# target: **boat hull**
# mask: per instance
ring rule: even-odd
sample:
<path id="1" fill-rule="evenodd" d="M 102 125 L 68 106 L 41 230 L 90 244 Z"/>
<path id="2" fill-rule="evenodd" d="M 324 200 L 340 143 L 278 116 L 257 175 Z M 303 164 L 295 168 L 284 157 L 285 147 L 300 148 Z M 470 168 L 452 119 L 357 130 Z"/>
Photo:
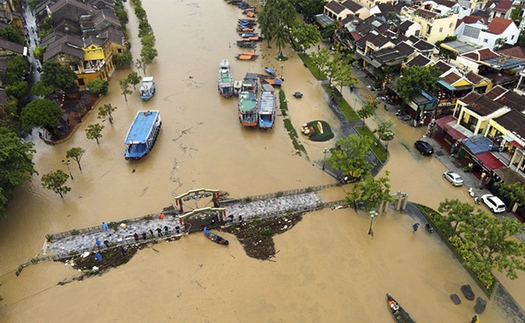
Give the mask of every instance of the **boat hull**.
<path id="1" fill-rule="evenodd" d="M 410 316 L 399 304 L 395 299 L 388 294 L 386 294 L 387 298 L 387 304 L 396 322 L 401 323 L 415 323 L 415 322 Z"/>
<path id="2" fill-rule="evenodd" d="M 138 160 L 147 155 L 152 149 L 156 141 L 162 125 L 162 122 L 160 118 L 160 112 L 157 110 L 143 110 L 138 112 L 127 134 L 124 142 L 127 146 L 124 156 L 126 160 Z"/>
<path id="3" fill-rule="evenodd" d="M 229 241 L 212 232 L 208 231 L 206 227 L 204 227 L 203 232 L 206 237 L 210 240 L 220 245 L 226 246 L 229 245 Z"/>

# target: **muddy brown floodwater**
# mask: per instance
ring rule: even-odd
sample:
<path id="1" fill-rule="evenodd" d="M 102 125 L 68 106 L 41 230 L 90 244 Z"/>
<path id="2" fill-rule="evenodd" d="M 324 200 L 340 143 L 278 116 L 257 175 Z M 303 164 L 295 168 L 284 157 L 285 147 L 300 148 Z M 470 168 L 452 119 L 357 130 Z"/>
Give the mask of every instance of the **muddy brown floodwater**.
<path id="1" fill-rule="evenodd" d="M 310 159 L 296 155 L 279 115 L 272 131 L 245 129 L 238 123 L 236 99 L 221 98 L 217 91 L 217 69 L 221 59 L 229 58 L 235 79 L 242 79 L 246 72 L 263 72 L 266 65 L 281 73 L 275 50 L 260 44 L 256 51 L 262 56 L 255 62 L 236 62 L 236 19 L 242 17 L 240 10 L 223 2 L 142 0 L 156 36 L 159 55 L 147 73 L 155 77 L 157 92 L 149 102 L 142 102 L 136 92 L 125 101 L 119 93 L 117 81 L 132 70 L 118 71 L 112 76 L 110 92 L 99 104 L 110 103 L 117 108 L 114 125 L 106 124 L 100 144 L 85 139 L 84 130 L 88 124 L 99 122 L 92 112 L 70 140 L 60 145 L 49 146 L 36 139 L 35 163 L 40 175 L 56 169 L 65 169 L 61 162 L 67 150 L 75 146 L 86 148 L 82 173 L 71 164 L 74 179 L 68 183 L 73 190 L 63 198 L 41 188 L 39 175 L 17 191 L 15 200 L 9 205 L 9 218 L 0 223 L 0 294 L 5 298 L 0 304 L 0 322 L 106 322 L 110 321 L 267 322 L 391 322 L 384 295 L 389 292 L 420 322 L 467 322 L 474 312 L 472 301 L 456 306 L 448 299 L 451 293 L 460 293 L 461 284 L 470 284 L 478 297 L 481 291 L 436 236 L 423 231 L 412 234 L 410 217 L 390 211 L 374 220 L 374 241 L 367 234 L 369 215 L 348 210 L 328 210 L 307 214 L 295 228 L 274 238 L 277 252 L 275 262 L 262 262 L 248 257 L 232 235 L 222 234 L 231 242 L 227 248 L 210 243 L 202 234 L 193 234 L 171 243 L 163 243 L 141 251 L 128 263 L 101 276 L 61 286 L 56 284 L 78 275 L 71 267 L 58 263 L 45 263 L 26 267 L 18 278 L 14 274 L 17 266 L 39 254 L 47 234 L 158 212 L 172 202 L 173 197 L 195 188 L 218 188 L 238 197 L 330 183 L 334 180 L 319 169 L 323 147 L 334 147 L 335 139 L 325 143 L 304 142 Z M 391 171 L 393 190 L 407 191 L 411 199 L 434 207 L 447 196 L 469 200 L 465 189 L 453 189 L 437 176 L 444 168 L 436 159 L 419 157 L 410 146 L 424 131 L 396 124 L 396 140 L 390 144 L 391 157 L 386 169 Z M 290 59 L 283 63 L 284 89 L 288 94 L 290 114 L 295 127 L 315 119 L 327 120 L 335 131 L 340 125 L 326 104 L 326 96 L 294 52 L 288 48 L 283 51 Z M 136 111 L 142 109 L 160 109 L 163 124 L 159 139 L 151 154 L 139 162 L 125 162 L 123 140 Z M 490 302 L 483 316 L 484 322 L 506 322 L 504 315 Z M 130 32 L 134 57 L 138 57 L 137 21 L 130 10 Z M 342 187 L 321 193 L 324 199 L 341 199 L 348 188 Z M 289 95 L 296 90 L 305 94 L 299 101 Z"/>

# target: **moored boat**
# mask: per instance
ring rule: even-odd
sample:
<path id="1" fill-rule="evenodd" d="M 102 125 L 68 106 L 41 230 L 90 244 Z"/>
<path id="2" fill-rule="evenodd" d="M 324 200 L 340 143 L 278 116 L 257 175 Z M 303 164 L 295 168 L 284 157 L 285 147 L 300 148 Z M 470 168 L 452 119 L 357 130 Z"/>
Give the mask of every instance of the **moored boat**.
<path id="1" fill-rule="evenodd" d="M 273 71 L 274 70 L 268 67 L 265 67 L 266 74 L 267 73 L 270 75 L 275 77 L 275 72 Z"/>
<path id="2" fill-rule="evenodd" d="M 246 40 L 238 40 L 237 42 L 237 46 L 243 48 L 254 48 L 256 47 L 256 43 L 254 41 Z"/>
<path id="3" fill-rule="evenodd" d="M 258 84 L 258 78 L 256 74 L 252 73 L 247 73 L 242 83 L 241 91 L 239 93 L 238 113 L 239 119 L 242 125 L 246 127 L 256 127 L 258 119 L 257 108 L 257 101 L 256 96 Z"/>
<path id="4" fill-rule="evenodd" d="M 155 84 L 153 81 L 153 77 L 145 77 L 142 79 L 142 83 L 140 89 L 140 95 L 141 99 L 145 100 L 149 100 L 153 95 L 155 92 Z"/>
<path id="5" fill-rule="evenodd" d="M 124 155 L 126 160 L 132 159 L 136 160 L 140 159 L 149 153 L 155 143 L 162 124 L 160 117 L 160 110 L 140 110 L 137 114 L 126 136 L 125 142 L 124 142 L 127 147 Z"/>
<path id="6" fill-rule="evenodd" d="M 272 128 L 275 120 L 276 110 L 276 96 L 274 88 L 269 84 L 262 84 L 261 88 L 262 88 L 257 106 L 258 120 L 259 128 L 264 130 Z"/>
<path id="7" fill-rule="evenodd" d="M 395 299 L 388 294 L 386 294 L 387 298 L 387 303 L 392 314 L 396 322 L 401 323 L 415 323 L 415 322 L 410 316 L 399 304 Z"/>
<path id="8" fill-rule="evenodd" d="M 253 53 L 241 53 L 243 54 L 238 54 L 235 59 L 247 61 L 251 61 L 257 59 L 258 57 L 259 56 Z"/>
<path id="9" fill-rule="evenodd" d="M 219 68 L 218 83 L 218 88 L 221 94 L 225 97 L 231 97 L 234 93 L 234 82 L 230 67 L 229 60 L 225 59 L 221 61 Z"/>
<path id="10" fill-rule="evenodd" d="M 218 244 L 227 246 L 229 244 L 228 240 L 227 240 L 212 232 L 208 231 L 206 227 L 204 227 L 203 232 L 206 237 L 212 241 Z"/>

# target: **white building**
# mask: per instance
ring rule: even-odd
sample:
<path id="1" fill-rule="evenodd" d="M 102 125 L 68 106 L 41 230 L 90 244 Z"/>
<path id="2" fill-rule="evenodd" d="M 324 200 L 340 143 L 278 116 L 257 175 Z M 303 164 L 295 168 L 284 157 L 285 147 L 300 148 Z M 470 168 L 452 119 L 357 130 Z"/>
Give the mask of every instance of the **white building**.
<path id="1" fill-rule="evenodd" d="M 492 49 L 497 46 L 497 41 L 500 39 L 508 44 L 513 45 L 517 42 L 519 34 L 519 29 L 512 20 L 496 17 L 487 25 L 486 25 L 479 21 L 469 23 L 462 21 L 455 31 L 454 34 L 458 39 L 467 43 Z"/>

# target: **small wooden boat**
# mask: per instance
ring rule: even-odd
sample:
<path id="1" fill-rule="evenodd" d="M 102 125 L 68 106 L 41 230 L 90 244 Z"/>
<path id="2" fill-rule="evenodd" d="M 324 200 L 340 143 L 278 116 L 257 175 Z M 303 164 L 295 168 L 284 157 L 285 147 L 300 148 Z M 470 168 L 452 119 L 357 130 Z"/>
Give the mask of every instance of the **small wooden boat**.
<path id="1" fill-rule="evenodd" d="M 242 27 L 240 26 L 236 28 L 237 32 L 246 33 L 250 33 L 254 31 L 255 29 L 252 27 Z"/>
<path id="2" fill-rule="evenodd" d="M 216 243 L 222 245 L 229 245 L 229 241 L 212 232 L 208 231 L 206 227 L 204 227 L 203 232 L 206 236 L 207 238 Z"/>
<path id="3" fill-rule="evenodd" d="M 252 61 L 259 57 L 253 53 L 241 53 L 243 54 L 239 54 L 235 57 L 239 60 L 250 61 Z"/>
<path id="4" fill-rule="evenodd" d="M 415 322 L 410 316 L 399 304 L 395 299 L 388 294 L 386 294 L 387 298 L 387 303 L 391 312 L 394 317 L 395 321 L 399 323 L 415 323 Z"/>
<path id="5" fill-rule="evenodd" d="M 246 41 L 240 40 L 238 41 L 237 42 L 237 46 L 243 48 L 254 48 L 256 47 L 256 43 L 252 41 Z"/>
<path id="6" fill-rule="evenodd" d="M 241 38 L 243 38 L 256 37 L 260 35 L 257 33 L 244 33 L 240 34 Z"/>

